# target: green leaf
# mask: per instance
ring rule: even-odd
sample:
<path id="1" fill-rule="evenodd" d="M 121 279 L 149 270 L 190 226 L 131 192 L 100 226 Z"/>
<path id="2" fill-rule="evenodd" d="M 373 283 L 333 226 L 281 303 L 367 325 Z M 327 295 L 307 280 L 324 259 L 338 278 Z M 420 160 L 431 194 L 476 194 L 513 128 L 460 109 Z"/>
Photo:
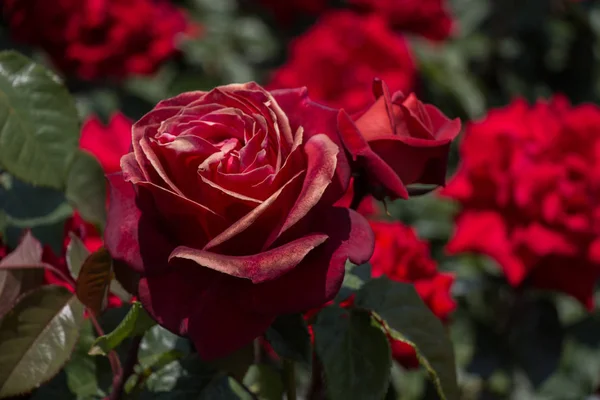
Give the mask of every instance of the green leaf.
<path id="1" fill-rule="evenodd" d="M 95 338 L 91 322 L 88 319 L 83 325 L 80 332 L 80 336 L 72 356 L 64 369 L 67 376 L 67 384 L 71 392 L 75 394 L 80 398 L 87 398 L 99 395 L 100 391 L 97 375 L 97 370 L 96 359 L 88 355 L 87 352 Z"/>
<path id="2" fill-rule="evenodd" d="M 245 386 L 261 400 L 280 400 L 283 398 L 284 388 L 280 373 L 271 366 L 264 364 L 251 365 L 246 375 L 243 382 Z"/>
<path id="3" fill-rule="evenodd" d="M 24 56 L 14 51 L 0 52 L 0 165 L 6 170 L 24 181 L 39 185 L 60 189 L 64 188 L 68 171 L 78 146 L 79 132 L 78 114 L 73 100 L 56 75 Z"/>
<path id="4" fill-rule="evenodd" d="M 83 319 L 83 306 L 66 288 L 55 286 L 45 286 L 25 295 L 13 309 L 0 323 L 0 398 L 13 396 L 31 391 L 54 376 L 69 359 L 78 337 L 79 328 Z"/>
<path id="5" fill-rule="evenodd" d="M 215 399 L 226 400 L 254 400 L 254 397 L 246 388 L 233 378 L 228 376 L 222 376 L 210 382 L 208 386 L 204 388 L 199 397 L 198 400 L 211 400 Z"/>
<path id="6" fill-rule="evenodd" d="M 365 282 L 371 278 L 371 265 L 367 263 L 360 265 L 356 265 L 347 260 L 345 267 L 345 274 L 341 289 L 336 297 L 336 302 L 338 303 L 343 301 L 353 294 L 363 286 Z"/>
<path id="7" fill-rule="evenodd" d="M 78 211 L 83 219 L 99 227 L 103 231 L 106 220 L 106 183 L 103 169 L 95 158 L 89 154 L 79 150 L 75 155 L 67 176 L 66 189 L 66 198 Z"/>
<path id="8" fill-rule="evenodd" d="M 66 250 L 66 262 L 71 275 L 74 279 L 78 278 L 80 271 L 86 259 L 89 257 L 90 253 L 84 244 L 78 236 L 71 232 L 69 235 L 70 237 L 70 242 Z"/>
<path id="9" fill-rule="evenodd" d="M 81 301 L 87 307 L 97 316 L 106 306 L 109 288 L 112 278 L 112 258 L 106 249 L 102 248 L 88 256 L 81 268 L 76 284 L 76 292 L 77 296 Z"/>
<path id="10" fill-rule="evenodd" d="M 370 281 L 358 292 L 355 301 L 355 306 L 373 311 L 381 320 L 395 339 L 400 340 L 414 347 L 420 361 L 427 369 L 441 397 L 447 400 L 455 400 L 459 398 L 459 391 L 457 383 L 455 359 L 452 344 L 440 320 L 426 306 L 412 285 L 392 281 L 386 278 L 378 278 Z"/>
<path id="11" fill-rule="evenodd" d="M 108 334 L 97 338 L 89 351 L 89 355 L 107 355 L 110 351 L 114 349 L 124 340 L 129 337 L 138 336 L 142 335 L 156 323 L 147 313 L 139 302 L 134 302 L 129 312 L 115 330 Z"/>
<path id="12" fill-rule="evenodd" d="M 308 364 L 310 365 L 312 358 L 312 353 L 311 340 L 307 325 L 302 314 L 291 314 L 279 316 L 265 333 L 266 338 L 269 342 L 277 354 L 281 357 Z"/>
<path id="13" fill-rule="evenodd" d="M 348 310 L 337 307 L 327 307 L 320 312 L 314 325 L 315 339 L 317 354 L 323 364 L 328 393 L 331 400 L 342 400 L 383 399 L 389 385 L 390 370 L 392 363 L 390 346 L 385 334 L 372 319 L 368 312 L 361 310 Z"/>
<path id="14" fill-rule="evenodd" d="M 40 264 L 42 257 L 42 245 L 28 232 L 16 249 L 5 257 L 0 262 L 0 317 L 10 310 L 19 296 L 34 285 L 36 277 L 40 271 L 16 269 L 11 268 L 15 266 Z"/>

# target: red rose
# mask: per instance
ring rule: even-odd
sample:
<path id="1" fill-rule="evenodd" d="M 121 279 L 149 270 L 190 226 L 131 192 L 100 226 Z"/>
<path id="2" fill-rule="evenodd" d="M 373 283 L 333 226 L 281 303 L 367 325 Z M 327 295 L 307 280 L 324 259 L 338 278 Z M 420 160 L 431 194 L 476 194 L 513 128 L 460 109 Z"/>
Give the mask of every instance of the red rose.
<path id="1" fill-rule="evenodd" d="M 371 226 L 375 234 L 376 246 L 370 261 L 372 266 L 372 276 L 376 278 L 384 275 L 394 281 L 414 284 L 416 290 L 433 313 L 443 321 L 447 321 L 449 314 L 457 307 L 449 292 L 454 280 L 453 274 L 439 272 L 436 263 L 431 257 L 428 243 L 419 239 L 412 228 L 397 222 L 371 222 Z M 391 340 L 393 357 L 404 366 L 408 368 L 415 368 L 420 364 L 412 347 L 400 341 Z"/>
<path id="2" fill-rule="evenodd" d="M 270 92 L 253 83 L 218 87 L 210 92 L 188 92 L 162 102 L 133 126 L 133 152 L 124 156 L 121 162 L 123 173 L 110 175 L 111 197 L 105 241 L 112 256 L 127 263 L 142 276 L 139 286 L 139 296 L 145 307 L 162 326 L 176 333 L 189 336 L 202 356 L 207 359 L 219 357 L 244 346 L 263 333 L 277 315 L 304 311 L 322 304 L 333 298 L 340 288 L 347 258 L 360 264 L 370 258 L 373 248 L 373 236 L 367 222 L 357 212 L 332 205 L 347 191 L 350 175 L 349 162 L 338 144 L 337 111 L 311 102 L 302 88 Z"/>
<path id="3" fill-rule="evenodd" d="M 131 136 L 132 122 L 126 117 L 122 113 L 118 112 L 111 116 L 108 125 L 104 126 L 100 120 L 94 116 L 89 118 L 84 122 L 81 133 L 80 142 L 80 147 L 94 155 L 100 163 L 106 174 L 111 174 L 120 171 L 120 160 L 122 156 L 129 152 L 131 144 Z"/>
<path id="4" fill-rule="evenodd" d="M 368 179 L 369 190 L 378 197 L 386 195 L 393 199 L 409 197 L 405 186 L 416 183 L 443 185 L 445 181 L 447 162 L 451 141 L 460 133 L 461 125 L 458 119 L 450 120 L 434 106 L 420 102 L 414 94 L 405 97 L 400 91 L 391 95 L 386 85 L 380 80 L 375 80 L 373 87 L 377 101 L 353 123 L 344 115 L 340 114 L 340 128 L 348 151 L 362 164 Z M 354 134 L 357 127 L 361 135 Z"/>
<path id="5" fill-rule="evenodd" d="M 416 69 L 411 52 L 405 39 L 389 30 L 384 20 L 376 16 L 363 16 L 347 11 L 328 12 L 318 22 L 290 45 L 288 62 L 274 73 L 268 88 L 280 88 L 306 86 L 312 98 L 333 107 L 343 108 L 351 113 L 361 111 L 373 101 L 369 93 L 373 77 L 377 76 L 386 80 L 393 90 L 410 91 L 413 87 L 416 75 Z"/>
<path id="6" fill-rule="evenodd" d="M 41 0 L 4 0 L 3 5 L 3 12 L 8 23 L 11 35 L 15 40 L 40 47 L 46 51 L 56 66 L 65 73 L 74 74 L 83 79 L 114 78 L 122 78 L 134 74 L 153 74 L 162 62 L 173 56 L 177 52 L 176 43 L 178 36 L 191 28 L 184 15 L 166 0 L 57 0 L 53 1 Z"/>
<path id="7" fill-rule="evenodd" d="M 522 100 L 517 100 L 505 108 L 492 110 L 483 121 L 469 125 L 461 146 L 461 163 L 458 171 L 442 194 L 458 201 L 462 207 L 456 221 L 456 230 L 447 248 L 450 253 L 475 252 L 490 256 L 501 266 L 510 285 L 519 286 L 527 279 L 535 287 L 554 290 L 570 294 L 589 308 L 593 308 L 594 288 L 600 274 L 600 139 L 598 128 L 600 124 L 600 108 L 593 105 L 570 106 L 567 100 L 558 96 L 548 102 L 539 102 L 532 107 Z"/>
<path id="8" fill-rule="evenodd" d="M 401 31 L 415 33 L 431 40 L 443 40 L 450 36 L 453 26 L 453 20 L 450 14 L 446 0 L 349 0 L 349 3 L 364 11 L 377 13 L 389 21 L 390 25 L 395 29 Z"/>

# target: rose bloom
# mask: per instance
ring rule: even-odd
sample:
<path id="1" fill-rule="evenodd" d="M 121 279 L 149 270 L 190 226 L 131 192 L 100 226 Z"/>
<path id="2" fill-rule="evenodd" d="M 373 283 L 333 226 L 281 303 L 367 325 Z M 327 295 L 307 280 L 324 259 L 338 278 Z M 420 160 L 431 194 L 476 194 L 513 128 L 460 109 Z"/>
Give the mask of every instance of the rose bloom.
<path id="1" fill-rule="evenodd" d="M 393 90 L 410 91 L 413 87 L 416 77 L 416 69 L 412 54 L 405 39 L 389 30 L 384 20 L 377 16 L 365 16 L 346 11 L 334 11 L 322 16 L 314 26 L 290 44 L 288 62 L 275 71 L 268 86 L 270 89 L 306 86 L 312 98 L 333 107 L 342 108 L 351 113 L 362 111 L 373 101 L 369 91 L 373 78 L 377 76 L 385 80 Z"/>
<path id="2" fill-rule="evenodd" d="M 376 79 L 373 83 L 373 90 L 376 100 L 367 111 L 358 117 L 353 123 L 341 115 L 339 121 L 345 146 L 364 171 L 368 180 L 368 191 L 380 199 L 387 196 L 393 199 L 408 197 L 407 185 L 416 184 L 444 185 L 451 142 L 461 131 L 460 119 L 449 119 L 438 109 L 432 105 L 422 103 L 413 93 L 407 96 L 400 92 L 391 93 L 383 81 Z M 360 136 L 351 135 L 357 127 L 360 132 Z"/>
<path id="3" fill-rule="evenodd" d="M 331 300 L 342 284 L 346 260 L 361 264 L 370 258 L 374 243 L 373 234 L 366 220 L 353 210 L 333 206 L 347 190 L 350 178 L 350 163 L 340 143 L 337 125 L 338 111 L 311 102 L 303 88 L 267 92 L 255 83 L 225 85 L 208 92 L 188 92 L 162 102 L 133 126 L 133 151 L 121 158 L 122 173 L 110 175 L 111 195 L 105 243 L 114 258 L 124 262 L 141 275 L 138 291 L 141 302 L 159 324 L 175 333 L 189 336 L 204 359 L 218 358 L 249 344 L 266 330 L 278 315 L 305 311 Z"/>
<path id="4" fill-rule="evenodd" d="M 428 39 L 438 41 L 448 38 L 452 32 L 453 24 L 453 20 L 448 8 L 447 0 L 348 0 L 350 4 L 356 6 L 359 10 L 375 13 L 385 18 L 395 30 L 413 33 L 420 35 Z"/>
<path id="5" fill-rule="evenodd" d="M 164 0 L 4 0 L 2 8 L 11 36 L 19 42 L 41 47 L 48 54 L 55 66 L 66 74 L 71 74 L 83 79 L 123 78 L 135 74 L 153 74 L 161 63 L 170 58 L 177 52 L 176 43 L 179 36 L 191 27 L 183 13 Z"/>
<path id="6" fill-rule="evenodd" d="M 461 146 L 461 163 L 457 173 L 442 194 L 457 201 L 462 206 L 456 221 L 455 233 L 447 248 L 450 253 L 472 252 L 484 254 L 494 259 L 502 269 L 509 283 L 514 286 L 525 285 L 567 293 L 592 309 L 594 289 L 600 272 L 600 108 L 594 105 L 571 106 L 565 98 L 557 96 L 549 101 L 540 101 L 531 106 L 519 98 L 505 108 L 492 110 L 484 120 L 469 125 Z"/>

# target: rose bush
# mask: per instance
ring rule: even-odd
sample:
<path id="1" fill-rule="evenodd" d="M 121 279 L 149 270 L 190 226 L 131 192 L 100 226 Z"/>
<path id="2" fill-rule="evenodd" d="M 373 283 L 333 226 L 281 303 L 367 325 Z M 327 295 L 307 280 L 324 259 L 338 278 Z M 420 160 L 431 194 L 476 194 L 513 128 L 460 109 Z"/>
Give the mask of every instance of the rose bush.
<path id="1" fill-rule="evenodd" d="M 459 119 L 449 119 L 438 109 L 432 105 L 421 103 L 413 93 L 406 97 L 401 91 L 391 94 L 386 84 L 380 80 L 374 80 L 373 91 L 377 100 L 370 108 L 356 119 L 355 125 L 341 115 L 340 124 L 345 143 L 349 151 L 364 169 L 368 180 L 364 185 L 369 185 L 365 189 L 378 198 L 388 196 L 393 199 L 409 197 L 406 186 L 414 183 L 444 185 L 451 141 L 460 133 L 461 124 Z M 357 136 L 352 134 L 357 126 L 361 134 Z"/>
<path id="2" fill-rule="evenodd" d="M 166 0 L 59 0 L 50 2 L 43 0 L 5 0 L 1 6 L 12 37 L 17 41 L 42 48 L 50 57 L 55 66 L 66 74 L 71 74 L 83 79 L 123 78 L 135 74 L 150 74 L 155 72 L 161 63 L 173 56 L 177 52 L 176 43 L 180 35 L 192 28 L 184 14 Z"/>
<path id="3" fill-rule="evenodd" d="M 350 178 L 350 165 L 345 153 L 338 145 L 337 111 L 311 102 L 302 88 L 267 92 L 255 83 L 225 85 L 208 92 L 188 92 L 162 102 L 133 126 L 132 139 L 133 151 L 121 159 L 122 173 L 109 175 L 111 198 L 105 238 L 106 245 L 114 258 L 125 262 L 141 274 L 139 296 L 144 306 L 161 325 L 176 333 L 189 336 L 202 356 L 208 359 L 223 356 L 248 344 L 267 329 L 277 315 L 304 311 L 321 305 L 334 297 L 342 283 L 346 259 L 359 263 L 369 260 L 373 249 L 373 234 L 363 217 L 351 210 L 333 206 L 347 190 Z"/>
<path id="4" fill-rule="evenodd" d="M 290 44 L 288 62 L 275 71 L 267 88 L 272 89 L 307 86 L 312 98 L 333 107 L 341 107 L 352 113 L 364 110 L 372 101 L 369 91 L 373 77 L 379 77 L 385 80 L 393 90 L 409 91 L 413 89 L 416 76 L 416 68 L 411 51 L 405 38 L 391 31 L 384 20 L 376 15 L 361 15 L 348 11 L 339 11 L 326 13 L 306 32 L 297 38 Z"/>
<path id="5" fill-rule="evenodd" d="M 499 264 L 511 285 L 518 286 L 525 284 L 569 294 L 591 309 L 594 304 L 594 289 L 600 273 L 600 208 L 597 201 L 600 191 L 600 143 L 597 128 L 600 122 L 600 108 L 594 105 L 571 106 L 565 98 L 558 96 L 547 102 L 541 101 L 532 106 L 520 99 L 505 108 L 492 110 L 484 120 L 469 125 L 461 145 L 462 160 L 458 171 L 441 194 L 456 200 L 462 206 L 456 221 L 456 230 L 446 249 L 452 254 L 467 252 L 481 253 L 491 257 Z"/>

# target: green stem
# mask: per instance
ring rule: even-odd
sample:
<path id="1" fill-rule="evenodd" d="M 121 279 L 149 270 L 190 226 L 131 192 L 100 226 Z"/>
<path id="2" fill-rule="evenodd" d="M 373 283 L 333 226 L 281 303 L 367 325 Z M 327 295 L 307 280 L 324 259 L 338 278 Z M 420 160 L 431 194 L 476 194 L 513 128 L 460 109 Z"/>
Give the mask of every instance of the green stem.
<path id="1" fill-rule="evenodd" d="M 297 400 L 296 384 L 295 367 L 293 360 L 283 359 L 283 376 L 284 384 L 287 396 L 287 400 Z"/>

